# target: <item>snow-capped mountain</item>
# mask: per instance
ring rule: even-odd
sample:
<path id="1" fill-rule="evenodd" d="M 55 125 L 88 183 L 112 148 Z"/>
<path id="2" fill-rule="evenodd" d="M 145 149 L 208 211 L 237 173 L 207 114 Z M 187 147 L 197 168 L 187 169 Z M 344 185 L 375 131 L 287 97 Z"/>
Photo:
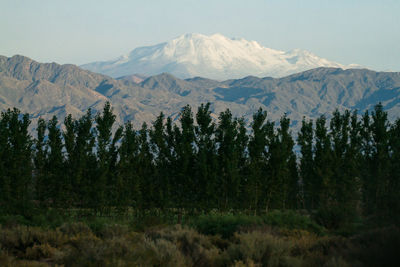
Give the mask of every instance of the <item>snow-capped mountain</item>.
<path id="1" fill-rule="evenodd" d="M 287 52 L 264 47 L 255 41 L 248 41 L 244 39 L 232 39 L 219 34 L 208 36 L 200 34 L 186 34 L 170 41 L 152 46 L 138 47 L 128 54 L 111 61 L 89 63 L 81 66 L 85 69 L 115 77 L 125 76 L 137 73 L 150 76 L 166 72 L 181 78 L 189 78 L 198 76 L 221 80 L 240 78 L 250 75 L 261 77 L 280 77 L 319 67 L 327 67 L 346 68 L 357 67 L 357 65 L 345 66 L 317 56 L 308 51 L 296 49 Z"/>

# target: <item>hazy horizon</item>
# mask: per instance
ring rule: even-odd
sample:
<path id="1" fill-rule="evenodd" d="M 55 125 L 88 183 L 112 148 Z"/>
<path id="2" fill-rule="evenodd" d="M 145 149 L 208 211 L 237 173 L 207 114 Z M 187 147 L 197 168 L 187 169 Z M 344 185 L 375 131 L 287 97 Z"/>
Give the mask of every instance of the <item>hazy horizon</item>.
<path id="1" fill-rule="evenodd" d="M 73 63 L 78 65 L 95 61 L 109 60 L 129 52 L 137 47 L 152 45 L 167 41 L 186 33 L 199 33 L 207 35 L 219 33 L 231 38 L 242 38 L 256 41 L 266 47 L 287 51 L 297 48 L 308 50 L 321 57 L 343 64 L 357 64 L 376 70 L 400 71 L 400 36 L 399 32 L 400 22 L 398 15 L 400 8 L 400 2 L 392 0 L 380 1 L 337 1 L 333 2 L 312 0 L 305 3 L 298 1 L 266 1 L 256 0 L 251 2 L 235 1 L 145 1 L 75 1 L 62 2 L 47 0 L 38 2 L 23 0 L 19 1 L 1 0 L 3 13 L 0 19 L 0 31 L 2 35 L 2 44 L 0 48 L 0 55 L 10 56 L 20 54 L 41 62 Z"/>

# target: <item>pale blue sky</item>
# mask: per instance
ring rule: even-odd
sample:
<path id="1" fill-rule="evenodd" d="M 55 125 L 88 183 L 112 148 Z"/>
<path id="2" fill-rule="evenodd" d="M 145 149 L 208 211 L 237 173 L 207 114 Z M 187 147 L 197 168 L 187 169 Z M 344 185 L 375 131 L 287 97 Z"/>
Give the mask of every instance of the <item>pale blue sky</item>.
<path id="1" fill-rule="evenodd" d="M 258 41 L 261 45 L 275 49 L 286 50 L 297 48 L 306 49 L 322 57 L 345 64 L 355 63 L 378 70 L 389 70 L 400 71 L 400 0 L 392 0 L 241 0 L 144 0 L 140 1 L 70 0 L 0 0 L 0 55 L 11 56 L 15 54 L 21 54 L 42 62 L 51 62 L 81 64 L 99 60 L 108 60 L 130 51 L 139 46 L 150 45 L 169 40 L 185 33 L 200 33 L 207 34 L 220 33 L 229 37 L 238 37 Z"/>

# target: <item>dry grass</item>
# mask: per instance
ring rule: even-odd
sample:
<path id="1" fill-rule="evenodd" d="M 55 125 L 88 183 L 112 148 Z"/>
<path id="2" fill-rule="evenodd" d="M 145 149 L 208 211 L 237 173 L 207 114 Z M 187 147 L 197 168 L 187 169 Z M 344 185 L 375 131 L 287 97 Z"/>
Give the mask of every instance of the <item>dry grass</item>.
<path id="1" fill-rule="evenodd" d="M 234 234 L 233 238 L 225 239 L 218 235 L 212 236 L 200 234 L 196 230 L 178 225 L 165 227 L 151 228 L 144 232 L 135 232 L 125 225 L 111 224 L 95 233 L 86 225 L 82 223 L 71 223 L 52 230 L 35 227 L 15 226 L 0 229 L 0 266 L 160 266 L 337 266 L 396 266 L 398 262 L 398 252 L 400 236 L 400 228 L 394 227 L 369 232 L 350 238 L 331 236 L 319 236 L 304 230 L 283 230 L 268 228 L 248 228 Z"/>

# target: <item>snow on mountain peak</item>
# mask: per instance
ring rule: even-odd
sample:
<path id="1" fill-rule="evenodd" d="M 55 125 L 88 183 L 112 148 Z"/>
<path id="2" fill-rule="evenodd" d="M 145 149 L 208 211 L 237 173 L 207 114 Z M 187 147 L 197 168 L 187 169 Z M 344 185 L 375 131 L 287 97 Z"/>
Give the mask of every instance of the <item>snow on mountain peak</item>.
<path id="1" fill-rule="evenodd" d="M 153 75 L 165 72 L 170 73 L 180 78 L 188 78 L 198 76 L 221 80 L 244 77 L 250 75 L 279 77 L 318 67 L 334 67 L 347 68 L 342 65 L 319 57 L 308 51 L 297 49 L 286 52 L 265 47 L 254 41 L 249 41 L 242 38 L 230 38 L 218 33 L 209 36 L 197 33 L 187 33 L 167 42 L 156 45 L 136 48 L 128 54 L 111 61 L 91 63 L 81 66 L 86 69 L 116 77 L 138 73 L 146 75 Z"/>

